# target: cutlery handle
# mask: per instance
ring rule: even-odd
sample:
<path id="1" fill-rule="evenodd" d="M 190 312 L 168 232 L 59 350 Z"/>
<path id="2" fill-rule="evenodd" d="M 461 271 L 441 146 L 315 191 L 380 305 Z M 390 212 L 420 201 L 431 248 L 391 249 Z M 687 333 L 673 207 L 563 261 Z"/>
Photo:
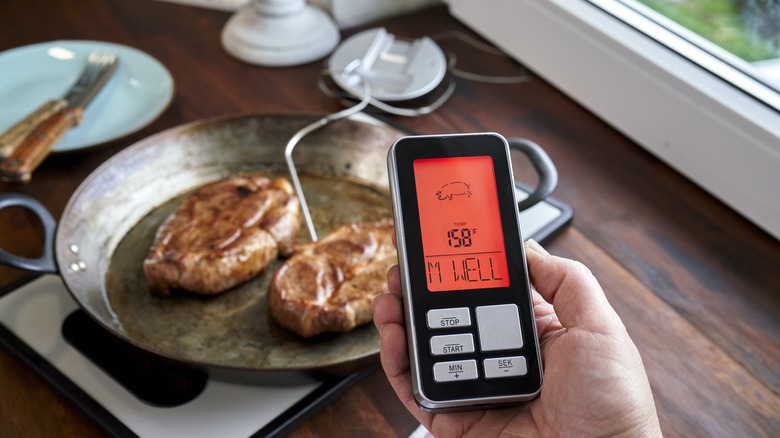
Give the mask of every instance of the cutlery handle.
<path id="1" fill-rule="evenodd" d="M 10 155 L 39 124 L 67 106 L 65 99 L 54 99 L 48 101 L 0 135 L 0 160 Z"/>
<path id="2" fill-rule="evenodd" d="M 57 112 L 41 123 L 28 135 L 10 156 L 0 163 L 0 179 L 11 182 L 28 182 L 33 172 L 43 160 L 51 151 L 56 143 L 64 136 L 67 131 L 81 122 L 83 110 L 77 107 L 68 107 Z"/>

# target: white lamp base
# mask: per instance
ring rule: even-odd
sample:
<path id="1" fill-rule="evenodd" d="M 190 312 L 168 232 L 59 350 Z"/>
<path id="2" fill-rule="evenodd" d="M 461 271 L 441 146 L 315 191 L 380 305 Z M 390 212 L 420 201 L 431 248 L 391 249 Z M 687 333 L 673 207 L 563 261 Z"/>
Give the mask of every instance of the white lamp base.
<path id="1" fill-rule="evenodd" d="M 340 39 L 339 29 L 331 18 L 321 10 L 306 4 L 305 0 L 253 0 L 250 4 L 233 15 L 223 29 L 221 41 L 224 49 L 231 55 L 249 63 L 267 66 L 290 66 L 303 64 L 323 58 L 333 51 Z"/>

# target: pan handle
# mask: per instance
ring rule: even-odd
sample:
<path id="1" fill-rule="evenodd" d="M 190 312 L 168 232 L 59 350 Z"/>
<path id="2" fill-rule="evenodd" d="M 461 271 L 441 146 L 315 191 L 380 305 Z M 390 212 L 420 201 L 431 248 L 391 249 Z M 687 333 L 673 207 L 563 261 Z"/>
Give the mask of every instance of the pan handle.
<path id="1" fill-rule="evenodd" d="M 35 199 L 26 195 L 15 193 L 0 194 L 0 210 L 8 207 L 17 206 L 26 208 L 34 213 L 41 220 L 44 230 L 44 238 L 43 255 L 39 258 L 34 259 L 30 258 L 22 257 L 12 254 L 0 248 L 0 263 L 9 266 L 34 272 L 47 273 L 58 273 L 53 253 L 54 243 L 54 235 L 57 224 L 46 208 L 39 202 Z"/>
<path id="2" fill-rule="evenodd" d="M 545 151 L 537 144 L 529 140 L 521 138 L 511 138 L 506 140 L 510 148 L 521 152 L 528 157 L 531 163 L 539 175 L 539 180 L 537 185 L 533 192 L 526 198 L 518 203 L 518 210 L 523 211 L 529 208 L 548 197 L 553 191 L 557 185 L 558 177 L 556 167 Z"/>

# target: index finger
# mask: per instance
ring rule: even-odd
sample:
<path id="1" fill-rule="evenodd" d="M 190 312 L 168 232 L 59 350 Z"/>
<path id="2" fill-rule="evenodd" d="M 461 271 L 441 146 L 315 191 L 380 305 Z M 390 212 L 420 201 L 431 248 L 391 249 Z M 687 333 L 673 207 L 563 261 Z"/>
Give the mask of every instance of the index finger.
<path id="1" fill-rule="evenodd" d="M 589 269 L 581 263 L 563 258 L 550 255 L 538 243 L 529 241 L 526 247 L 526 257 L 528 265 L 530 280 L 541 296 L 552 305 L 562 325 L 569 329 L 576 327 L 606 333 L 611 333 L 623 327 L 622 323 L 607 299 L 600 285 Z"/>

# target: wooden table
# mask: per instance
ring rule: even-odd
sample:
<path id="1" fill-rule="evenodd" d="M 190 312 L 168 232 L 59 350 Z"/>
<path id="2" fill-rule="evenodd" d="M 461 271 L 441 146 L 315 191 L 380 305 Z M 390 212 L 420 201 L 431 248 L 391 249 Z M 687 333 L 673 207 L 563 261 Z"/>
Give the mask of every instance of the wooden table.
<path id="1" fill-rule="evenodd" d="M 420 134 L 489 130 L 532 139 L 544 147 L 559 168 L 560 182 L 554 196 L 575 208 L 574 225 L 548 245 L 550 252 L 583 261 L 598 277 L 639 348 L 648 371 L 663 428 L 667 436 L 769 437 L 780 433 L 780 243 L 749 222 L 539 78 L 533 76 L 528 84 L 498 85 L 459 80 L 454 96 L 434 114 L 416 118 L 391 117 L 395 123 Z M 57 219 L 73 191 L 98 165 L 122 149 L 156 132 L 188 122 L 225 114 L 291 112 L 327 114 L 343 108 L 319 90 L 315 81 L 321 67 L 319 62 L 292 68 L 263 68 L 242 63 L 228 56 L 220 47 L 220 33 L 229 13 L 146 0 L 32 0 L 0 4 L 0 50 L 58 39 L 104 40 L 135 47 L 156 57 L 171 71 L 177 88 L 174 100 L 162 116 L 141 131 L 100 148 L 49 158 L 26 185 L 0 183 L 0 192 L 21 192 L 41 200 Z M 0 428 L 2 436 L 101 436 L 103 432 L 6 351 L 0 350 Z M 399 403 L 379 369 L 294 431 L 292 437 L 373 436 L 406 437 L 417 424 Z M 15 209 L 0 212 L 0 246 L 23 256 L 40 254 L 41 232 L 28 212 Z M 395 35 L 412 38 L 453 30 L 469 33 L 442 6 L 379 22 Z M 512 75 L 521 70 L 513 61 L 479 52 L 455 40 L 443 40 L 440 45 L 458 56 L 460 68 L 487 74 Z M 0 284 L 7 284 L 25 273 L 0 266 Z"/>

